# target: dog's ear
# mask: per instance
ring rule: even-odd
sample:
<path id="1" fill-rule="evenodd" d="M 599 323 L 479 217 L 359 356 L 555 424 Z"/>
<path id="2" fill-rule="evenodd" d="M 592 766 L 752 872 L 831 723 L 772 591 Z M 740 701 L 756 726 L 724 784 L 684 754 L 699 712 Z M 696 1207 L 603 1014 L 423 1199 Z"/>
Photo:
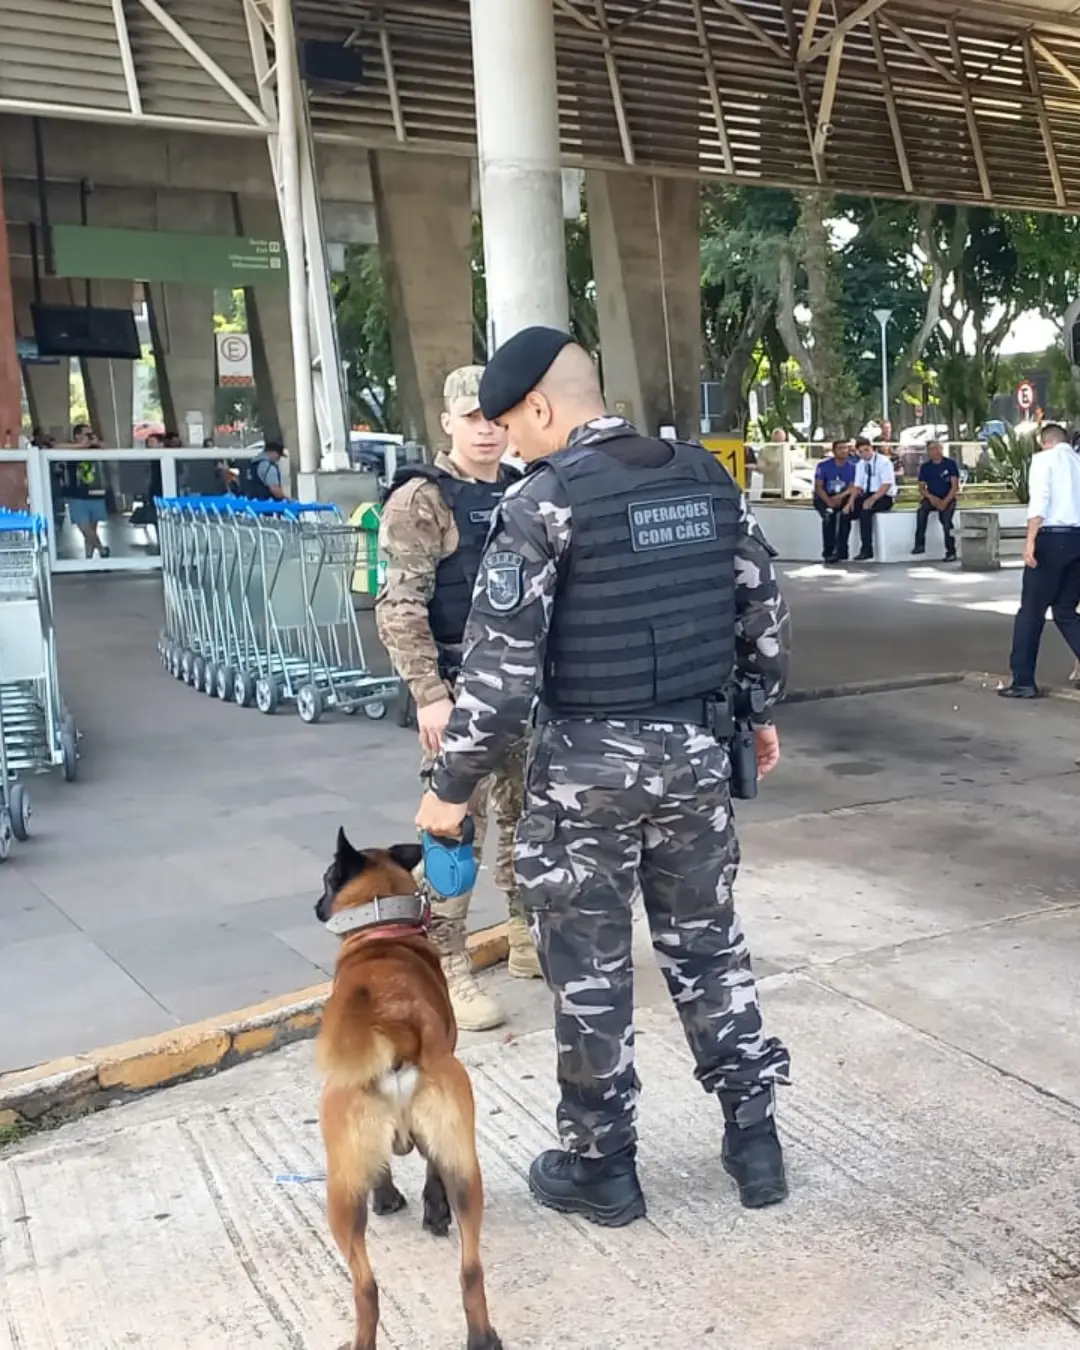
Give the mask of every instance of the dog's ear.
<path id="1" fill-rule="evenodd" d="M 398 865 L 411 873 L 416 869 L 422 859 L 423 853 L 420 844 L 395 844 L 388 851 L 390 855 Z"/>
<path id="2" fill-rule="evenodd" d="M 354 861 L 359 856 L 351 844 L 346 835 L 343 827 L 339 827 L 336 845 L 335 860 L 339 865 L 346 866 Z"/>

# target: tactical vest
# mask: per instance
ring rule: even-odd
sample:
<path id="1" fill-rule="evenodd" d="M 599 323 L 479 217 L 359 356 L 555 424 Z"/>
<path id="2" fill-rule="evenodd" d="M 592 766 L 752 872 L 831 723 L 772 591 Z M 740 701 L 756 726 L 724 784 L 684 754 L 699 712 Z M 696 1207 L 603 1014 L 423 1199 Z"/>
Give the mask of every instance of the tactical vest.
<path id="1" fill-rule="evenodd" d="M 694 721 L 689 711 L 672 707 L 722 692 L 731 682 L 735 652 L 735 557 L 740 515 L 741 491 L 724 468 L 701 447 L 674 443 L 672 460 L 658 467 L 641 467 L 625 462 L 598 445 L 583 445 L 558 452 L 537 466 L 555 472 L 570 501 L 572 533 L 568 557 L 564 557 L 547 645 L 542 700 L 549 715 L 610 718 L 669 714 Z M 645 438 L 620 438 L 617 446 L 628 448 Z"/>
<path id="2" fill-rule="evenodd" d="M 410 464 L 397 473 L 383 500 L 410 479 L 420 477 L 435 483 L 454 518 L 459 538 L 458 550 L 437 564 L 435 593 L 427 608 L 433 637 L 439 648 L 461 646 L 474 590 L 494 511 L 509 485 L 520 478 L 519 470 L 500 464 L 498 480 L 492 483 L 463 480 L 435 466 Z"/>
<path id="3" fill-rule="evenodd" d="M 244 495 L 251 500 L 272 500 L 272 494 L 269 488 L 259 475 L 258 470 L 259 465 L 268 461 L 267 455 L 259 455 L 247 461 L 245 466 L 244 485 Z"/>

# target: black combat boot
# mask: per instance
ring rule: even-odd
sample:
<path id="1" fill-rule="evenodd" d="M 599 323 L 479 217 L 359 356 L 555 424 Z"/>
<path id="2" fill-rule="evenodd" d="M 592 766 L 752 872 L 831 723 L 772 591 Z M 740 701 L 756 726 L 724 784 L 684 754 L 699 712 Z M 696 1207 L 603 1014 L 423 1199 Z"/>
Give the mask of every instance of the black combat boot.
<path id="1" fill-rule="evenodd" d="M 745 1207 L 755 1209 L 779 1203 L 787 1198 L 788 1191 L 782 1151 L 771 1112 L 772 1090 L 751 1097 L 722 1094 L 721 1099 L 725 1120 L 725 1131 L 722 1152 L 722 1165 L 739 1187 L 741 1203 Z"/>
<path id="2" fill-rule="evenodd" d="M 533 1161 L 529 1175 L 530 1190 L 541 1204 L 563 1213 L 580 1215 L 606 1228 L 623 1226 L 646 1215 L 646 1202 L 636 1174 L 635 1147 L 631 1147 L 599 1160 L 560 1150 L 547 1150 Z"/>

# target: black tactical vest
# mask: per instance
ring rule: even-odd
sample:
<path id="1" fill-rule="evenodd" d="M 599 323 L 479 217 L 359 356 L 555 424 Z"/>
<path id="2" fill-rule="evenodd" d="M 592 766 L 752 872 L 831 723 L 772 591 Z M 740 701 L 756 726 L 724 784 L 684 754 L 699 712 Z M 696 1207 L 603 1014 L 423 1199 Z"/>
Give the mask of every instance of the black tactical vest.
<path id="1" fill-rule="evenodd" d="M 454 553 L 440 562 L 436 572 L 436 589 L 428 608 L 432 634 L 439 647 L 458 647 L 462 643 L 474 588 L 494 511 L 509 485 L 520 478 L 519 470 L 500 464 L 498 481 L 491 483 L 460 479 L 435 466 L 414 464 L 403 467 L 394 478 L 386 497 L 411 478 L 422 477 L 436 483 L 446 504 L 453 514 L 459 537 L 459 547 Z"/>
<path id="2" fill-rule="evenodd" d="M 572 526 L 569 556 L 564 558 L 548 641 L 542 699 L 549 715 L 610 718 L 643 716 L 724 691 L 731 681 L 735 651 L 735 555 L 740 514 L 741 491 L 725 469 L 702 447 L 673 443 L 673 458 L 659 467 L 640 467 L 626 462 L 599 445 L 580 445 L 548 457 L 542 465 L 556 474 L 570 499 Z M 621 438 L 612 445 L 627 449 L 644 438 Z"/>

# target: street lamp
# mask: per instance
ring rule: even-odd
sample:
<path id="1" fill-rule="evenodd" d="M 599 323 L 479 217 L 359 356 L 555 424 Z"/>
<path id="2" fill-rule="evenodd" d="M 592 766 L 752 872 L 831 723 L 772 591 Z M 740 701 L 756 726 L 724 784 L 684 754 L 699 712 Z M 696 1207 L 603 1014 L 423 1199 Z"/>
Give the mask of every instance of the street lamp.
<path id="1" fill-rule="evenodd" d="M 884 440 L 885 426 L 889 420 L 888 365 L 888 354 L 887 327 L 892 317 L 893 311 L 886 308 L 879 308 L 874 311 L 874 315 L 879 323 L 881 331 L 881 375 L 882 397 L 882 437 Z"/>

